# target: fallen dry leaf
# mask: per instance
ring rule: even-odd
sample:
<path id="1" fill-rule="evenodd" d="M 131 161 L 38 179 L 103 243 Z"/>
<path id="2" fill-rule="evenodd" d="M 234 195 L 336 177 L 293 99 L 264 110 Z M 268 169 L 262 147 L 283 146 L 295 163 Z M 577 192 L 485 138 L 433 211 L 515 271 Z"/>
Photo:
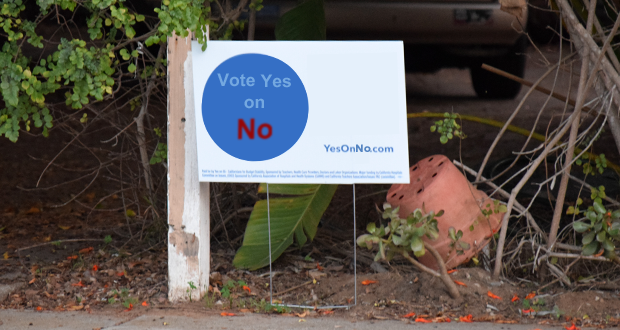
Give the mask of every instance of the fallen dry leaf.
<path id="1" fill-rule="evenodd" d="M 456 281 L 455 279 L 454 283 L 461 286 L 467 287 L 468 286 L 464 283 L 460 281 Z"/>
<path id="2" fill-rule="evenodd" d="M 44 309 L 40 306 L 39 306 L 35 309 L 38 311 L 42 311 Z"/>
<path id="3" fill-rule="evenodd" d="M 298 322 L 301 323 L 302 322 L 306 322 L 306 320 L 304 319 L 299 319 Z"/>
<path id="4" fill-rule="evenodd" d="M 424 318 L 417 318 L 416 317 L 415 322 L 422 323 L 432 323 L 432 321 Z"/>
<path id="5" fill-rule="evenodd" d="M 79 305 L 75 306 L 69 306 L 68 305 L 67 310 L 75 311 L 83 309 L 85 307 L 82 305 Z"/>
<path id="6" fill-rule="evenodd" d="M 9 255 L 7 250 L 3 255 L 3 258 L 6 259 L 4 260 L 9 259 Z"/>
<path id="7" fill-rule="evenodd" d="M 133 308 L 133 304 L 130 303 L 128 308 L 125 310 L 123 311 L 127 312 L 131 311 Z"/>
<path id="8" fill-rule="evenodd" d="M 537 293 L 533 292 L 529 294 L 524 298 L 527 299 L 531 299 L 535 297 L 537 295 L 535 294 Z"/>
<path id="9" fill-rule="evenodd" d="M 522 312 L 524 314 L 529 314 L 531 313 L 536 311 L 532 309 L 523 309 Z"/>
<path id="10" fill-rule="evenodd" d="M 236 314 L 232 313 L 223 312 L 219 315 L 224 316 L 236 316 L 234 315 Z"/>
<path id="11" fill-rule="evenodd" d="M 30 283 L 28 284 L 33 284 L 36 280 L 36 278 L 34 278 L 28 282 Z"/>
<path id="12" fill-rule="evenodd" d="M 135 267 L 139 265 L 141 265 L 145 263 L 144 261 L 136 261 L 134 262 L 130 262 L 128 263 L 128 267 L 129 269 L 133 269 Z"/>
<path id="13" fill-rule="evenodd" d="M 80 250 L 79 251 L 80 254 L 88 254 L 94 250 L 94 248 L 92 247 L 86 247 L 88 248 L 84 248 Z"/>
<path id="14" fill-rule="evenodd" d="M 142 307 L 143 306 L 147 307 L 148 305 L 147 301 L 143 301 L 142 303 Z"/>
<path id="15" fill-rule="evenodd" d="M 411 318 L 415 316 L 417 314 L 413 312 L 407 314 L 401 317 L 405 318 Z"/>
<path id="16" fill-rule="evenodd" d="M 242 290 L 248 291 L 246 292 L 251 293 L 251 289 L 247 286 L 244 285 L 242 288 L 244 289 Z"/>
<path id="17" fill-rule="evenodd" d="M 309 311 L 307 310 L 305 311 L 303 312 L 305 313 L 296 313 L 295 315 L 301 318 L 306 317 L 309 313 Z"/>
<path id="18" fill-rule="evenodd" d="M 81 280 L 77 283 L 70 284 L 73 286 L 85 287 L 85 286 L 82 282 Z"/>
<path id="19" fill-rule="evenodd" d="M 502 300 L 502 298 L 494 294 L 490 291 L 488 291 L 487 295 L 491 298 L 493 299 Z"/>
<path id="20" fill-rule="evenodd" d="M 566 327 L 565 325 L 565 329 L 568 330 L 580 330 L 580 327 L 576 327 L 574 323 L 572 323 L 571 327 Z"/>
<path id="21" fill-rule="evenodd" d="M 363 285 L 368 285 L 378 283 L 377 281 L 371 280 L 365 280 L 360 283 Z"/>
<path id="22" fill-rule="evenodd" d="M 449 323 L 451 322 L 450 318 L 443 316 L 441 317 L 437 317 L 433 319 L 432 320 L 433 323 Z"/>
<path id="23" fill-rule="evenodd" d="M 459 317 L 459 321 L 467 323 L 472 323 L 473 321 L 473 316 L 470 314 L 466 316 L 463 316 Z"/>
<path id="24" fill-rule="evenodd" d="M 27 211 L 24 213 L 27 215 L 36 214 L 41 212 L 42 211 L 38 208 L 36 207 L 32 207 Z"/>
<path id="25" fill-rule="evenodd" d="M 453 270 L 448 270 L 447 273 L 450 274 L 454 273 L 458 271 L 457 269 L 451 269 Z"/>
<path id="26" fill-rule="evenodd" d="M 334 314 L 334 311 L 330 310 L 323 310 L 325 311 L 321 311 L 320 314 L 327 315 Z"/>
<path id="27" fill-rule="evenodd" d="M 123 272 L 118 272 L 116 275 L 120 277 L 124 276 L 125 274 L 124 270 Z"/>
<path id="28" fill-rule="evenodd" d="M 314 270 L 310 270 L 309 272 L 308 270 L 308 274 L 311 278 L 316 279 L 320 279 L 320 277 L 326 276 L 326 274 L 322 272 Z"/>
<path id="29" fill-rule="evenodd" d="M 516 293 L 515 293 L 512 299 L 511 298 L 511 302 L 515 302 L 515 301 L 519 300 L 519 299 Z"/>
<path id="30" fill-rule="evenodd" d="M 322 271 L 323 271 L 324 268 L 317 262 L 316 265 L 317 270 Z"/>
<path id="31" fill-rule="evenodd" d="M 68 255 L 67 260 L 75 260 L 79 257 L 76 255 L 71 255 L 73 256 L 69 256 Z"/>
<path id="32" fill-rule="evenodd" d="M 97 270 L 98 272 L 98 266 L 97 265 L 93 265 L 92 270 L 96 272 Z"/>
<path id="33" fill-rule="evenodd" d="M 71 228 L 73 226 L 66 226 L 58 225 L 59 228 L 63 230 L 67 230 Z"/>

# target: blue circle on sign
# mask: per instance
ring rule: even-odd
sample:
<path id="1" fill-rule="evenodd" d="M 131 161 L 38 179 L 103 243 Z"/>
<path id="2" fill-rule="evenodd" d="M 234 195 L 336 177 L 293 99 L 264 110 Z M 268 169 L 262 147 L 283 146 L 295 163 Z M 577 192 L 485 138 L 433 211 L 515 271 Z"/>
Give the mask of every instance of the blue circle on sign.
<path id="1" fill-rule="evenodd" d="M 304 130 L 307 122 L 309 109 L 307 93 L 301 80 L 293 69 L 281 60 L 270 56 L 259 54 L 242 54 L 231 58 L 220 64 L 211 74 L 205 86 L 202 99 L 202 111 L 204 124 L 213 141 L 226 153 L 238 159 L 249 161 L 264 161 L 280 156 L 291 148 L 298 141 Z"/>

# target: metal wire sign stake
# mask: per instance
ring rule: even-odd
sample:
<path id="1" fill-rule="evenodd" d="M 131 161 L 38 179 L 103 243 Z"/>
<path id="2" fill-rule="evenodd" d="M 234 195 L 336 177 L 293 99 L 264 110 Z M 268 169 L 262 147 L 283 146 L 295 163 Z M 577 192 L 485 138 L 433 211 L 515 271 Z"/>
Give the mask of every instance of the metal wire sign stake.
<path id="1" fill-rule="evenodd" d="M 353 306 L 357 306 L 357 271 L 356 252 L 357 248 L 356 243 L 356 225 L 355 184 L 352 184 L 353 192 L 353 258 L 354 280 L 354 303 L 351 305 L 342 305 L 320 306 L 301 305 L 281 304 L 277 304 L 277 306 L 310 309 L 326 309 L 343 308 L 348 309 Z M 269 183 L 266 183 L 267 203 L 268 242 L 269 246 L 269 270 L 270 304 L 274 306 L 273 299 L 273 278 L 272 263 L 271 234 L 270 215 L 269 192 Z"/>

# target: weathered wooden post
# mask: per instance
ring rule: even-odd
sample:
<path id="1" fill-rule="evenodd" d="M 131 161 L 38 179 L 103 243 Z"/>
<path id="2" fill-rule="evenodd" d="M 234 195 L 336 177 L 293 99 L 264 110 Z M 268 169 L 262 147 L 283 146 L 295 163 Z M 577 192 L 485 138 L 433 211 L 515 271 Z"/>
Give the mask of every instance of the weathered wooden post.
<path id="1" fill-rule="evenodd" d="M 174 35 L 168 39 L 168 222 L 169 226 L 168 241 L 168 297 L 170 301 L 187 300 L 189 296 L 190 281 L 197 289 L 191 291 L 192 297 L 200 297 L 205 293 L 208 287 L 210 263 L 210 227 L 209 208 L 210 194 L 208 182 L 198 182 L 198 171 L 193 79 L 192 68 L 191 37 L 184 38 Z"/>

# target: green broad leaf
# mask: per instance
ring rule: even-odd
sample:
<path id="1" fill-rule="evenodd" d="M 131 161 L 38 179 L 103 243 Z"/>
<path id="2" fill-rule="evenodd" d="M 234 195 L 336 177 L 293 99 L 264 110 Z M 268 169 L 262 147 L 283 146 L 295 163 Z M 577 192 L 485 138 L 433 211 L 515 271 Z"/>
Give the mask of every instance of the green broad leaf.
<path id="1" fill-rule="evenodd" d="M 398 246 L 404 245 L 405 241 L 404 239 L 397 235 L 392 235 L 392 240 L 395 245 Z"/>
<path id="2" fill-rule="evenodd" d="M 596 217 L 596 213 L 594 211 L 588 210 L 586 213 L 586 217 L 593 222 L 595 222 L 597 220 Z"/>
<path id="3" fill-rule="evenodd" d="M 583 222 L 574 222 L 573 225 L 574 230 L 579 233 L 582 233 L 589 229 L 590 227 L 589 225 Z"/>
<path id="4" fill-rule="evenodd" d="M 611 217 L 611 218 L 615 220 L 615 219 L 619 219 L 620 217 L 620 210 L 616 210 L 612 212 Z"/>
<path id="5" fill-rule="evenodd" d="M 599 243 L 595 241 L 583 246 L 582 254 L 585 256 L 589 256 L 595 254 L 599 249 Z"/>
<path id="6" fill-rule="evenodd" d="M 337 188 L 337 185 L 284 185 L 275 184 L 269 185 L 270 193 L 283 193 L 294 196 L 270 198 L 270 213 L 272 250 L 271 259 L 275 260 L 293 243 L 294 237 L 300 247 L 315 236 L 320 219 L 330 202 Z M 267 203 L 265 199 L 256 203 L 247 225 L 243 242 L 233 261 L 234 267 L 253 270 L 269 265 L 269 256 Z"/>
<path id="7" fill-rule="evenodd" d="M 605 231 L 601 231 L 597 234 L 596 238 L 598 242 L 603 242 L 605 241 L 607 237 L 606 238 L 606 233 Z"/>
<path id="8" fill-rule="evenodd" d="M 470 244 L 462 241 L 459 241 L 459 244 L 463 250 L 469 250 L 470 248 Z"/>
<path id="9" fill-rule="evenodd" d="M 591 243 L 594 239 L 596 235 L 596 231 L 595 233 L 594 231 L 589 233 L 582 238 L 582 243 L 583 245 L 587 245 Z"/>
<path id="10" fill-rule="evenodd" d="M 369 223 L 367 226 L 367 231 L 372 234 L 374 234 L 374 233 L 376 229 L 376 227 L 375 223 Z"/>
<path id="11" fill-rule="evenodd" d="M 446 144 L 448 141 L 449 140 L 447 136 L 445 135 L 443 135 L 440 137 L 440 141 L 442 144 Z"/>
<path id="12" fill-rule="evenodd" d="M 594 208 L 597 213 L 601 213 L 602 214 L 606 213 L 606 210 L 602 204 L 596 201 L 593 204 Z"/>
<path id="13" fill-rule="evenodd" d="M 276 24 L 275 32 L 276 40 L 326 40 L 326 25 L 324 5 L 324 0 L 309 0 L 300 4 L 283 15 Z"/>
<path id="14" fill-rule="evenodd" d="M 603 241 L 602 244 L 603 249 L 607 251 L 614 251 L 615 249 L 615 247 L 613 243 L 608 239 L 607 239 Z"/>
<path id="15" fill-rule="evenodd" d="M 424 249 L 425 251 L 424 244 L 421 238 L 415 237 L 412 240 L 411 244 L 411 248 L 414 253 L 416 256 L 420 256 L 424 254 Z M 422 252 L 423 253 L 419 255 L 420 252 Z"/>
<path id="16" fill-rule="evenodd" d="M 135 72 L 136 68 L 135 64 L 133 63 L 128 66 L 128 71 L 132 73 Z"/>
<path id="17" fill-rule="evenodd" d="M 366 234 L 359 236 L 356 241 L 358 246 L 363 247 L 363 248 L 368 247 L 367 242 L 371 235 L 367 234 Z"/>
<path id="18" fill-rule="evenodd" d="M 448 236 L 451 240 L 456 241 L 457 239 L 455 229 L 454 227 L 449 227 L 448 232 Z"/>

